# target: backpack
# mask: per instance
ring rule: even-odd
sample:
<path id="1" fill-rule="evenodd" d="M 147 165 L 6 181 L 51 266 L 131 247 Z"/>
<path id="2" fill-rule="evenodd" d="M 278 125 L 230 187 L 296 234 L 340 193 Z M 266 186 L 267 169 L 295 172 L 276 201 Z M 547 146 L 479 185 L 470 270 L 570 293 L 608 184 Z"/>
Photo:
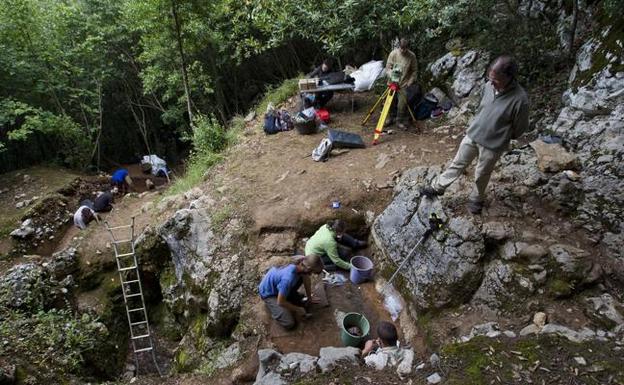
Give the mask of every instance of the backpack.
<path id="1" fill-rule="evenodd" d="M 430 118 L 433 110 L 437 107 L 438 103 L 438 99 L 432 94 L 428 93 L 424 97 L 414 108 L 414 112 L 416 120 L 424 120 Z"/>
<path id="2" fill-rule="evenodd" d="M 330 139 L 324 138 L 316 148 L 312 152 L 312 159 L 315 161 L 326 161 L 329 157 L 332 147 L 332 143 Z"/>
<path id="3" fill-rule="evenodd" d="M 290 115 L 286 110 L 271 110 L 265 114 L 263 127 L 264 131 L 267 135 L 275 134 L 281 131 L 287 131 L 293 129 L 294 124 Z"/>

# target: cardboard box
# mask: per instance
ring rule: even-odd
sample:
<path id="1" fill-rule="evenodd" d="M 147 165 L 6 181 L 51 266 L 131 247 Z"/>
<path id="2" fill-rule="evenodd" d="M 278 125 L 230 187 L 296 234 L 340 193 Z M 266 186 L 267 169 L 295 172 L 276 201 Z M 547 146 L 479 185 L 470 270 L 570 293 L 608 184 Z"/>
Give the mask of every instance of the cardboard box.
<path id="1" fill-rule="evenodd" d="M 313 78 L 311 79 L 300 79 L 299 82 L 299 87 L 300 91 L 310 90 L 311 89 L 315 89 L 317 86 L 318 82 L 318 78 Z"/>

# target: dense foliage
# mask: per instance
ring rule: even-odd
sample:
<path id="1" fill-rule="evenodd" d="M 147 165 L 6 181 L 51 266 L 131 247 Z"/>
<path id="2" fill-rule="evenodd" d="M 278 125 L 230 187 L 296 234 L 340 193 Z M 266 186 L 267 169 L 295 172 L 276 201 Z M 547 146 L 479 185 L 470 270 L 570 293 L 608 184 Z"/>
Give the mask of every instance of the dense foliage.
<path id="1" fill-rule="evenodd" d="M 414 49 L 421 58 L 431 59 L 444 50 L 444 44 L 453 39 L 469 39 L 478 35 L 498 38 L 482 38 L 480 43 L 504 50 L 517 50 L 532 43 L 536 34 L 554 37 L 553 29 L 538 27 L 546 19 L 552 26 L 558 14 L 571 15 L 577 1 L 543 2 L 544 9 L 554 9 L 550 17 L 544 12 L 532 17 L 522 9 L 538 1 L 523 2 L 492 0 L 392 0 L 373 2 L 367 0 L 325 1 L 300 0 L 210 1 L 186 0 L 5 0 L 0 3 L 0 121 L 0 171 L 44 160 L 53 160 L 72 166 L 128 161 L 147 152 L 157 152 L 171 158 L 179 153 L 179 137 L 191 133 L 195 115 L 215 116 L 221 123 L 249 108 L 266 87 L 308 69 L 324 55 L 335 56 L 342 65 L 349 63 L 358 65 L 373 58 L 384 58 L 398 36 L 406 36 L 412 39 Z M 612 14 L 621 8 L 622 0 L 606 0 L 603 9 Z M 522 39 L 511 42 L 505 40 L 511 30 L 522 33 Z M 531 55 L 541 53 L 536 48 L 528 51 Z M 67 147 L 77 150 L 68 157 Z"/>

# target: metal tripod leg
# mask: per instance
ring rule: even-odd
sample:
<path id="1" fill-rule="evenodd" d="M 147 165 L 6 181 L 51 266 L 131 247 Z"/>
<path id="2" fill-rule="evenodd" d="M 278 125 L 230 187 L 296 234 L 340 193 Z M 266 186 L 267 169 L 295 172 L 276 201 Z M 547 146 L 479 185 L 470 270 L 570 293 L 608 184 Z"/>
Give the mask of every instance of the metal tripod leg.
<path id="1" fill-rule="evenodd" d="M 377 107 L 381 102 L 381 101 L 385 99 L 390 90 L 390 88 L 386 88 L 386 89 L 382 94 L 377 100 L 370 110 L 368 112 L 365 118 L 362 122 L 362 126 L 366 124 Z"/>

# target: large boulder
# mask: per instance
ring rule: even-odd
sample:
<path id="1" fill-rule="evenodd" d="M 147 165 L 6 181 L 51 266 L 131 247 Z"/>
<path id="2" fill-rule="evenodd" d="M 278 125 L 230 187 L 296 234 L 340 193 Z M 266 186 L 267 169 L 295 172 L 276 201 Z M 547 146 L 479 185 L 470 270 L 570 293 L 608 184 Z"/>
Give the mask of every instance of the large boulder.
<path id="1" fill-rule="evenodd" d="M 164 300 L 174 313 L 190 317 L 198 313 L 206 313 L 206 329 L 210 335 L 227 335 L 235 325 L 242 301 L 244 279 L 242 275 L 243 259 L 236 247 L 235 234 L 240 231 L 241 225 L 237 220 L 229 221 L 223 229 L 217 230 L 213 227 L 213 219 L 208 208 L 180 209 L 160 228 L 159 233 L 168 246 L 171 254 L 171 264 L 161 277 L 161 284 Z"/>
<path id="2" fill-rule="evenodd" d="M 576 65 L 570 77 L 570 87 L 563 95 L 564 106 L 557 119 L 550 127 L 551 131 L 562 137 L 568 148 L 578 156 L 584 168 L 578 186 L 577 200 L 574 205 L 569 206 L 578 221 L 598 238 L 602 237 L 603 242 L 598 251 L 613 259 L 613 262 L 622 266 L 621 258 L 622 254 L 620 245 L 624 242 L 624 192 L 624 98 L 624 73 L 621 69 L 622 60 L 620 47 L 624 39 L 624 34 L 620 28 L 607 28 L 600 30 L 579 49 L 576 60 Z M 620 269 L 616 268 L 614 272 L 624 279 Z"/>
<path id="3" fill-rule="evenodd" d="M 534 284 L 531 279 L 521 273 L 515 264 L 509 264 L 495 259 L 488 267 L 481 285 L 473 297 L 472 303 L 476 305 L 481 305 L 498 312 L 507 312 L 517 310 L 516 306 L 520 306 L 524 309 L 524 301 L 535 291 Z"/>
<path id="4" fill-rule="evenodd" d="M 410 296 L 418 308 L 424 310 L 440 308 L 466 301 L 480 284 L 482 272 L 480 261 L 484 253 L 484 242 L 481 230 L 472 217 L 456 215 L 444 209 L 440 200 L 430 200 L 419 195 L 418 186 L 429 182 L 440 168 L 430 168 L 418 167 L 407 172 L 395 189 L 396 194 L 392 202 L 374 222 L 372 232 L 376 244 L 383 256 L 398 265 L 407 257 L 428 228 L 430 215 L 435 214 L 445 222 L 444 228 L 425 240 L 421 246 L 410 255 L 410 259 L 404 266 L 400 273 L 404 280 Z"/>
<path id="5" fill-rule="evenodd" d="M 471 50 L 462 56 L 457 62 L 457 66 L 453 76 L 454 80 L 452 85 L 452 89 L 456 96 L 462 98 L 467 97 L 477 86 L 482 85 L 485 74 L 490 58 L 490 56 L 487 52 Z"/>
<path id="6" fill-rule="evenodd" d="M 530 143 L 531 146 L 535 151 L 537 155 L 538 168 L 543 172 L 556 172 L 566 170 L 574 170 L 579 168 L 579 162 L 576 156 L 568 152 L 564 147 L 557 143 L 546 143 L 539 139 Z"/>

